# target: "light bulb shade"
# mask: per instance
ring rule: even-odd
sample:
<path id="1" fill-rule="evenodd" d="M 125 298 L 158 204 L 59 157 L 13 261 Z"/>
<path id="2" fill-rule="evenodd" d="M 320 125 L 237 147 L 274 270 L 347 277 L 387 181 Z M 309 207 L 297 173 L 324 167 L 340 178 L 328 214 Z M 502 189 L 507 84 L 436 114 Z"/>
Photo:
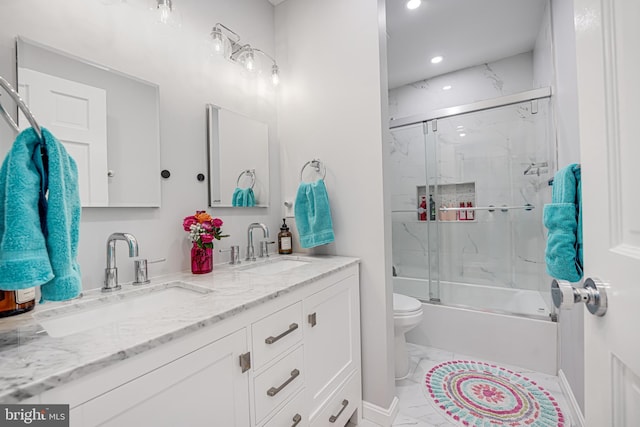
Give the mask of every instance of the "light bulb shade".
<path id="1" fill-rule="evenodd" d="M 252 50 L 250 49 L 249 48 L 243 56 L 244 65 L 246 69 L 250 71 L 254 71 L 255 69 L 255 58 Z"/>
<path id="2" fill-rule="evenodd" d="M 155 15 L 155 20 L 160 23 L 166 25 L 176 27 L 181 27 L 181 22 L 179 14 L 176 10 L 173 0 L 150 0 L 150 7 Z"/>
<path id="3" fill-rule="evenodd" d="M 211 49 L 213 54 L 222 56 L 226 58 L 229 56 L 230 43 L 228 39 L 218 27 L 214 27 L 211 33 L 212 42 L 211 43 Z"/>
<path id="4" fill-rule="evenodd" d="M 276 86 L 279 84 L 280 80 L 279 75 L 279 71 L 278 66 L 274 64 L 272 68 L 272 75 L 271 73 L 272 81 L 273 85 Z"/>

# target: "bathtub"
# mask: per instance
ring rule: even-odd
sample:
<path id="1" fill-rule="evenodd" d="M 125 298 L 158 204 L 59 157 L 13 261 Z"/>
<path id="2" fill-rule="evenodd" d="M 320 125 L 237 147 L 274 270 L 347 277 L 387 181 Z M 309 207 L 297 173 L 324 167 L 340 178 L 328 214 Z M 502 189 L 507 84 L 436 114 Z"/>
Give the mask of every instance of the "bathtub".
<path id="1" fill-rule="evenodd" d="M 428 302 L 428 280 L 412 278 L 393 277 L 394 292 L 416 297 L 422 301 L 424 314 L 421 324 L 407 334 L 407 341 L 421 345 L 438 348 L 461 354 L 517 366 L 553 375 L 557 375 L 557 323 L 550 320 L 547 305 L 540 294 L 535 291 L 445 282 L 440 282 L 440 303 Z"/>

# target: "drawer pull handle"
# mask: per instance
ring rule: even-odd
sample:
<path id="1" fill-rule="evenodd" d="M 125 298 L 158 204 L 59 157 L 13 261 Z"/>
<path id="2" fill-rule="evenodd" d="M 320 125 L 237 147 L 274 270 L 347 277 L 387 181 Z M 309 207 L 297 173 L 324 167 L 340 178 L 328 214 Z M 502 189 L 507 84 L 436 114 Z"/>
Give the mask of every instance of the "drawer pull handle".
<path id="1" fill-rule="evenodd" d="M 308 321 L 311 326 L 312 327 L 316 326 L 317 322 L 317 316 L 316 312 L 313 313 L 308 315 Z"/>
<path id="2" fill-rule="evenodd" d="M 332 415 L 329 419 L 329 420 L 331 423 L 335 423 L 340 416 L 347 407 L 349 403 L 350 402 L 346 399 L 345 398 L 342 402 L 342 407 L 338 413 L 337 415 Z"/>
<path id="3" fill-rule="evenodd" d="M 300 414 L 296 414 L 293 418 L 294 424 L 293 423 L 291 427 L 295 427 L 301 422 L 302 418 Z"/>
<path id="4" fill-rule="evenodd" d="M 275 396 L 276 395 L 289 384 L 297 377 L 299 376 L 300 372 L 298 369 L 294 369 L 291 373 L 291 374 L 290 378 L 286 380 L 283 384 L 281 384 L 278 388 L 272 387 L 267 391 L 267 395 L 271 397 Z"/>
<path id="5" fill-rule="evenodd" d="M 286 331 L 275 337 L 271 336 L 265 339 L 265 343 L 268 344 L 272 344 L 276 342 L 284 337 L 299 328 L 297 323 L 292 323 Z"/>

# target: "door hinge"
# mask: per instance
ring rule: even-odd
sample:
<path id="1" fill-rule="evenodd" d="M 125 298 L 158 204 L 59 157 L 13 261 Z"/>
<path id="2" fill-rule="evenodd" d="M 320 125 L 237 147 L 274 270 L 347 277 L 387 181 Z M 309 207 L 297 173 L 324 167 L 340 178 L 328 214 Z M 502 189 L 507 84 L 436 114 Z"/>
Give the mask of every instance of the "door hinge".
<path id="1" fill-rule="evenodd" d="M 247 371 L 251 368 L 251 357 L 250 352 L 246 352 L 248 353 L 241 354 L 239 357 L 239 363 L 242 371 L 241 372 L 243 373 Z"/>

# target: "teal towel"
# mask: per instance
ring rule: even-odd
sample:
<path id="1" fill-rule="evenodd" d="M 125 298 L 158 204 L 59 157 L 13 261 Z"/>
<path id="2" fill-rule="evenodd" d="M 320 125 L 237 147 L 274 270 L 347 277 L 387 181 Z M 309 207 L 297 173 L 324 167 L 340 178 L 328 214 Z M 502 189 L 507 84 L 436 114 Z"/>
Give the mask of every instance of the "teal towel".
<path id="1" fill-rule="evenodd" d="M 77 297 L 81 289 L 80 269 L 76 259 L 79 236 L 80 216 L 81 212 L 76 165 L 59 141 L 47 130 L 42 128 L 46 162 L 42 161 L 40 140 L 33 129 L 27 129 L 18 135 L 0 170 L 0 289 L 11 290 L 41 285 L 42 300 L 59 301 Z M 48 197 L 43 197 L 48 191 Z"/>
<path id="2" fill-rule="evenodd" d="M 242 188 L 236 188 L 232 196 L 232 206 L 237 207 L 250 207 L 255 206 L 255 196 L 253 190 L 249 188 L 240 189 Z"/>
<path id="3" fill-rule="evenodd" d="M 295 218 L 296 224 L 300 237 L 300 243 L 303 248 L 309 248 L 329 243 L 334 241 L 334 235 L 328 196 L 323 179 L 318 181 L 311 183 L 302 182 L 299 186 L 295 202 Z"/>
<path id="4" fill-rule="evenodd" d="M 558 171 L 553 178 L 552 203 L 545 205 L 543 216 L 544 225 L 548 230 L 548 235 L 545 256 L 547 274 L 555 278 L 572 282 L 577 282 L 583 277 L 583 249 L 581 199 L 581 178 L 580 165 L 572 164 Z"/>

